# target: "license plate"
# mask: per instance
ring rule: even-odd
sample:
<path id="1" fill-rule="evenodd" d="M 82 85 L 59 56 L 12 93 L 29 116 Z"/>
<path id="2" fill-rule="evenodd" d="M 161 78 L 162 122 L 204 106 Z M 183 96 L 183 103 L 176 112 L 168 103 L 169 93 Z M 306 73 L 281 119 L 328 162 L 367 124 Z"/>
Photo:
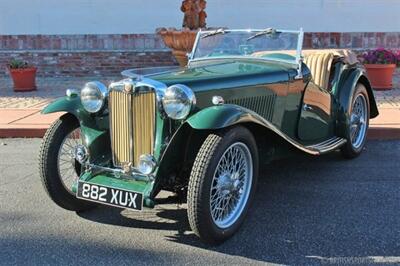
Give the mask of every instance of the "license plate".
<path id="1" fill-rule="evenodd" d="M 94 184 L 87 182 L 79 181 L 78 183 L 77 198 L 95 202 L 103 204 L 122 208 L 126 208 L 136 210 L 142 210 L 143 202 L 143 194 L 137 192 L 116 188 L 109 187 L 101 185 Z"/>

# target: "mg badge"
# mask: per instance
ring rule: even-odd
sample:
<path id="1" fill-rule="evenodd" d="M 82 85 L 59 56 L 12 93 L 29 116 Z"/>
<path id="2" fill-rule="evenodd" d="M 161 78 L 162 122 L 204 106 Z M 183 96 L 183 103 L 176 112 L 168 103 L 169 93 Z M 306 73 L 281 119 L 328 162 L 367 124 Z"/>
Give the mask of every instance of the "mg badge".
<path id="1" fill-rule="evenodd" d="M 132 93 L 134 89 L 133 84 L 127 83 L 125 83 L 124 86 L 124 91 L 127 93 Z"/>

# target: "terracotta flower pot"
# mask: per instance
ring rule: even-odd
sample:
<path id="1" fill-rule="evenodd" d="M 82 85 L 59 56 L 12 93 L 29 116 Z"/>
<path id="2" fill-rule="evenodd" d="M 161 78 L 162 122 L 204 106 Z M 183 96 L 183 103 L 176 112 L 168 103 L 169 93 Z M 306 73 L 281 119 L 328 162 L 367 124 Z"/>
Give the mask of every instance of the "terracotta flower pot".
<path id="1" fill-rule="evenodd" d="M 364 65 L 367 71 L 368 76 L 371 82 L 371 86 L 376 90 L 387 90 L 392 89 L 392 79 L 394 70 L 396 66 L 395 64 L 366 64 Z"/>
<path id="2" fill-rule="evenodd" d="M 173 54 L 177 60 L 180 66 L 186 66 L 188 61 L 186 54 L 191 52 L 196 38 L 197 31 L 185 30 L 179 31 L 175 29 L 162 29 L 157 32 L 161 35 L 166 46 L 173 50 Z"/>
<path id="3" fill-rule="evenodd" d="M 36 73 L 37 69 L 35 67 L 31 67 L 29 68 L 9 69 L 9 71 L 13 80 L 14 84 L 14 91 L 22 92 L 27 91 L 31 91 L 36 90 Z"/>

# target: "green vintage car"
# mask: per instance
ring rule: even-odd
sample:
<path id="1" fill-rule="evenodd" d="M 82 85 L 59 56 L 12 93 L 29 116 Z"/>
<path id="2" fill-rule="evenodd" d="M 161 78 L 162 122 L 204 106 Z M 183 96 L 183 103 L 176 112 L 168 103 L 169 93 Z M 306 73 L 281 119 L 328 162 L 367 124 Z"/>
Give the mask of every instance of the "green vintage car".
<path id="1" fill-rule="evenodd" d="M 317 155 L 339 150 L 347 158 L 354 158 L 362 152 L 370 119 L 379 115 L 371 86 L 363 68 L 349 51 L 337 50 L 318 50 L 302 51 L 303 32 L 267 28 L 263 30 L 231 30 L 199 31 L 193 50 L 188 56 L 189 62 L 185 68 L 171 67 L 127 70 L 122 73 L 126 78 L 107 86 L 99 82 L 88 82 L 80 92 L 68 90 L 65 97 L 56 100 L 44 109 L 42 113 L 65 112 L 48 130 L 43 140 L 40 155 L 40 175 L 46 190 L 53 201 L 63 208 L 74 211 L 82 211 L 95 207 L 98 203 L 135 210 L 154 207 L 157 202 L 156 196 L 162 190 L 171 191 L 186 199 L 189 223 L 195 234 L 208 243 L 220 243 L 234 234 L 242 224 L 256 191 L 259 165 L 280 157 L 300 152 Z"/>

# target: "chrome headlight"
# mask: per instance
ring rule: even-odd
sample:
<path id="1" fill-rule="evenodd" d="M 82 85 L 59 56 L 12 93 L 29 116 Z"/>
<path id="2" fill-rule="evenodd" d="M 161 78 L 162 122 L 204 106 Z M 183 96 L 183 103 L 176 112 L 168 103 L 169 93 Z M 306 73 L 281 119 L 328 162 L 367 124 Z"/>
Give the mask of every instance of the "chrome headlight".
<path id="1" fill-rule="evenodd" d="M 192 90 L 188 87 L 184 85 L 180 84 L 176 84 L 171 86 L 166 89 L 165 94 L 162 100 L 164 110 L 169 117 L 173 119 L 180 120 L 186 118 L 190 112 L 192 108 L 192 106 L 196 104 L 196 99 L 194 94 Z"/>
<path id="2" fill-rule="evenodd" d="M 106 86 L 100 82 L 96 81 L 92 82 L 90 82 L 86 83 L 84 87 L 81 91 L 81 100 L 82 104 L 86 111 L 93 113 L 99 112 L 103 107 L 107 96 L 108 90 Z"/>
<path id="3" fill-rule="evenodd" d="M 153 172 L 156 165 L 156 162 L 153 156 L 148 154 L 144 154 L 139 157 L 139 163 L 138 170 L 143 174 L 148 175 L 152 173 Z"/>

